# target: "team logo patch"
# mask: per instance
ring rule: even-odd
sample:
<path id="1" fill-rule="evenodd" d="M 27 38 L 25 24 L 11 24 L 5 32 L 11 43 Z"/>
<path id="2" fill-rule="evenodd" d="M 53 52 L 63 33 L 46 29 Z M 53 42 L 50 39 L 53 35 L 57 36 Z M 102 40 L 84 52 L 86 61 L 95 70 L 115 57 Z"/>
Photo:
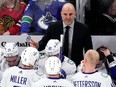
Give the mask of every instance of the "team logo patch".
<path id="1" fill-rule="evenodd" d="M 68 63 L 72 65 L 75 63 L 71 60 L 69 59 L 68 58 L 67 63 Z"/>
<path id="2" fill-rule="evenodd" d="M 58 20 L 53 16 L 52 15 L 50 12 L 47 12 L 45 16 L 43 14 L 42 17 L 38 20 L 38 24 L 40 27 L 41 28 L 45 30 L 47 29 L 49 24 L 52 22 L 56 22 Z"/>

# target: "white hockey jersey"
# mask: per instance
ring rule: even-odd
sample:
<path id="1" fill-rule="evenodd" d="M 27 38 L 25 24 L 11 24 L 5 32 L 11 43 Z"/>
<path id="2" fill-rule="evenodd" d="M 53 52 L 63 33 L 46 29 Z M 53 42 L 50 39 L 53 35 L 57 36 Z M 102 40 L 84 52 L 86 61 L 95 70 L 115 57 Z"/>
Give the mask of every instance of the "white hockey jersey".
<path id="1" fill-rule="evenodd" d="M 72 76 L 76 71 L 76 64 L 71 60 L 65 56 L 64 55 L 64 60 L 62 61 L 62 65 L 61 69 L 63 69 L 66 73 L 67 76 L 66 79 L 70 80 Z M 47 58 L 44 54 L 42 58 L 42 55 L 38 62 L 38 67 L 39 71 L 41 71 L 45 73 L 44 65 Z"/>
<path id="2" fill-rule="evenodd" d="M 0 62 L 0 81 L 1 81 L 4 71 L 8 68 L 10 68 L 6 60 L 6 58 L 3 58 Z M 19 67 L 21 64 L 22 63 L 19 63 Z"/>
<path id="3" fill-rule="evenodd" d="M 112 82 L 111 78 L 108 74 L 96 71 L 97 72 L 87 73 L 79 72 L 74 75 L 71 79 L 71 80 L 75 87 L 115 87 L 115 86 Z"/>
<path id="4" fill-rule="evenodd" d="M 56 79 L 50 78 L 52 79 L 48 78 L 43 78 L 38 81 L 32 84 L 32 87 L 74 87 L 72 83 L 65 79 L 61 79 L 57 78 Z"/>
<path id="5" fill-rule="evenodd" d="M 31 87 L 31 84 L 34 82 L 38 81 L 40 78 L 45 77 L 46 77 L 45 74 L 42 73 L 38 71 L 31 69 L 25 69 L 18 67 L 15 66 L 7 69 L 6 69 L 3 75 L 3 77 L 1 83 L 1 87 Z"/>

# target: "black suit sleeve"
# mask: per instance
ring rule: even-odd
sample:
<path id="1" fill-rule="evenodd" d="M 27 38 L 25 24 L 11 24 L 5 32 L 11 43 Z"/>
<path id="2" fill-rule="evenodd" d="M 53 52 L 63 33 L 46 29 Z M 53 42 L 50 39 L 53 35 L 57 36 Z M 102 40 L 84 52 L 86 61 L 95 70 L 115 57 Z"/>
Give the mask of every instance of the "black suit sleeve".
<path id="1" fill-rule="evenodd" d="M 50 39 L 51 38 L 52 30 L 52 28 L 53 30 L 52 25 L 49 25 L 48 29 L 47 29 L 46 33 L 43 37 L 39 42 L 39 46 L 38 50 L 40 51 L 44 50 L 47 43 Z"/>
<path id="2" fill-rule="evenodd" d="M 63 27 L 62 22 L 55 22 L 50 25 L 49 26 L 46 33 L 43 37 L 39 42 L 39 48 L 38 49 L 39 51 L 44 50 L 47 43 L 50 39 L 56 39 L 60 40 L 60 33 L 61 35 L 63 31 Z"/>
<path id="3" fill-rule="evenodd" d="M 93 49 L 92 40 L 92 36 L 91 38 L 90 32 L 88 28 L 88 26 L 85 26 L 86 31 L 85 44 L 84 43 L 85 48 L 85 52 L 90 49 Z"/>

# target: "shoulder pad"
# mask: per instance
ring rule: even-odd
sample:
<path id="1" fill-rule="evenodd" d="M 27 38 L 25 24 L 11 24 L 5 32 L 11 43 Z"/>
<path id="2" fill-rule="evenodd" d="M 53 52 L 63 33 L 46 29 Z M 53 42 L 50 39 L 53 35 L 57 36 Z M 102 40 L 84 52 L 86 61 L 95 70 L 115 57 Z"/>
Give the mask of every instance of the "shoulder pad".
<path id="1" fill-rule="evenodd" d="M 107 78 L 109 75 L 105 73 L 102 72 L 101 75 L 102 76 L 105 78 Z"/>
<path id="2" fill-rule="evenodd" d="M 67 62 L 68 63 L 72 65 L 76 64 L 70 59 L 68 59 Z"/>
<path id="3" fill-rule="evenodd" d="M 39 76 L 43 76 L 44 74 L 44 73 L 37 71 L 36 70 L 36 74 Z"/>

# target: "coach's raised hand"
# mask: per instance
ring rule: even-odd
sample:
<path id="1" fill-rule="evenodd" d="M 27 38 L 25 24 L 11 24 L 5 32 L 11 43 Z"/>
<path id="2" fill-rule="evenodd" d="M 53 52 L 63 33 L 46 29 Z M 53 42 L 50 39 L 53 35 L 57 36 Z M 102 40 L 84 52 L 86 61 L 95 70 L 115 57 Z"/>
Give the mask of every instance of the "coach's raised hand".
<path id="1" fill-rule="evenodd" d="M 30 47 L 40 48 L 39 47 L 39 43 L 31 39 L 29 41 Z"/>

